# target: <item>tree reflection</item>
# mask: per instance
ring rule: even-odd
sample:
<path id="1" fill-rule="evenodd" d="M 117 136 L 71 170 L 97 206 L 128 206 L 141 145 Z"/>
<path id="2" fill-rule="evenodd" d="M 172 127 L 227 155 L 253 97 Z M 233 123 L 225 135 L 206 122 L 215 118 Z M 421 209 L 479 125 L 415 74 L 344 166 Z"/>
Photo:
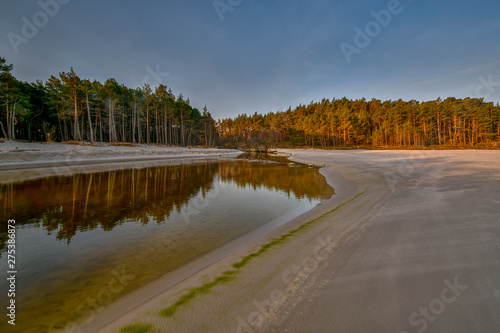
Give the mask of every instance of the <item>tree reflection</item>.
<path id="1" fill-rule="evenodd" d="M 317 170 L 300 167 L 290 167 L 280 164 L 251 162 L 247 161 L 232 161 L 228 162 L 213 162 L 112 171 L 89 174 L 79 174 L 67 177 L 54 177 L 11 184 L 0 185 L 0 204 L 3 209 L 2 224 L 2 250 L 6 239 L 7 220 L 15 217 L 17 224 L 34 224 L 42 227 L 50 233 L 56 233 L 57 239 L 69 242 L 76 233 L 99 228 L 109 231 L 120 224 L 130 221 L 165 223 L 173 211 L 180 212 L 187 207 L 191 198 L 201 193 L 204 197 L 215 185 L 217 181 L 232 182 L 242 187 L 263 188 L 284 192 L 297 198 L 320 199 L 327 198 L 333 194 L 333 189 L 327 185 L 324 179 Z"/>

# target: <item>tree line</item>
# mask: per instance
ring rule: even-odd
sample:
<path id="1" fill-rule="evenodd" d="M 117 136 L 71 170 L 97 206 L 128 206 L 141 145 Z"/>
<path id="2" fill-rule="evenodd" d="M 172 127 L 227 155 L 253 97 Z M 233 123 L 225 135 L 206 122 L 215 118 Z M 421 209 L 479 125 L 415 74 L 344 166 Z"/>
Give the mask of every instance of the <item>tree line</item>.
<path id="1" fill-rule="evenodd" d="M 457 146 L 496 147 L 500 139 L 500 106 L 491 102 L 486 102 L 481 98 L 467 98 L 463 99 L 451 98 L 422 102 L 411 100 L 383 101 L 376 99 L 369 100 L 363 99 L 351 100 L 344 97 L 340 99 L 324 99 L 320 102 L 314 102 L 281 112 L 273 112 L 263 115 L 256 113 L 249 115 L 243 114 L 236 117 L 220 120 L 217 125 L 222 145 L 227 147 L 236 146 L 250 146 L 266 149 L 271 146 L 338 148 L 359 146 L 373 147 Z"/>
<path id="2" fill-rule="evenodd" d="M 18 81 L 11 73 L 13 65 L 7 65 L 5 59 L 0 57 L 0 135 L 6 138 L 33 141 L 71 141 L 151 143 L 183 146 L 196 145 L 266 150 L 270 147 L 300 147 L 305 146 L 327 148 L 358 147 L 402 147 L 467 146 L 486 147 L 497 146 L 500 139 L 500 106 L 480 98 L 448 98 L 422 102 L 416 101 L 365 99 L 326 99 L 286 110 L 264 114 L 242 115 L 215 121 L 205 106 L 202 112 L 191 106 L 189 98 L 185 99 L 182 94 L 175 96 L 170 88 L 161 84 L 155 88 L 147 84 L 137 88 L 129 88 L 112 78 L 108 79 L 103 83 L 81 78 L 72 70 L 50 77 L 45 83 L 39 80 L 31 83 Z"/>
<path id="3" fill-rule="evenodd" d="M 205 106 L 201 112 L 191 106 L 189 98 L 185 99 L 182 94 L 175 96 L 170 88 L 162 84 L 156 87 L 146 84 L 138 88 L 131 88 L 119 83 L 113 78 L 108 79 L 103 83 L 80 78 L 72 68 L 67 72 L 62 72 L 57 76 L 51 76 L 45 83 L 39 80 L 30 83 L 17 80 L 11 73 L 13 66 L 6 64 L 6 60 L 0 57 L 0 133 L 3 137 L 15 140 L 42 141 L 71 141 L 153 143 L 185 146 L 192 145 L 215 146 L 217 139 L 216 123 Z"/>

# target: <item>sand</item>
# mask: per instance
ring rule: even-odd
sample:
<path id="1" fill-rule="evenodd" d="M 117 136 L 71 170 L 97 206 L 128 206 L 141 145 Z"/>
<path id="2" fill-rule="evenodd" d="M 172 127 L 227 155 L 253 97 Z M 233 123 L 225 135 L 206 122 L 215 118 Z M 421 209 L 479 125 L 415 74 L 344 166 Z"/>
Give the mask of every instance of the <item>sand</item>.
<path id="1" fill-rule="evenodd" d="M 7 140 L 0 143 L 0 183 L 5 183 L 51 176 L 69 175 L 73 174 L 113 170 L 135 167 L 151 166 L 165 162 L 171 164 L 180 163 L 189 160 L 198 159 L 231 158 L 243 153 L 237 150 L 229 149 L 199 148 L 169 147 L 160 145 L 135 144 L 131 146 L 115 145 L 104 143 L 92 144 L 88 143 L 80 145 L 55 143 L 30 143 Z"/>
<path id="2" fill-rule="evenodd" d="M 165 290 L 157 289 L 158 295 L 119 316 L 119 306 L 80 327 L 90 331 L 102 327 L 100 332 L 116 332 L 130 324 L 150 325 L 160 332 L 402 332 L 448 332 L 495 331 L 500 325 L 498 310 L 500 303 L 500 151 L 337 151 L 295 150 L 290 152 L 297 161 L 327 166 L 321 171 L 337 192 L 335 196 L 284 226 L 239 249 L 210 266 Z M 311 220 L 315 222 L 253 259 L 238 271 L 234 279 L 216 286 L 180 307 L 173 317 L 163 318 L 158 313 L 173 303 L 190 288 L 195 288 L 220 276 L 242 257 Z M 125 301 L 132 304 L 135 298 L 131 297 Z"/>
<path id="3" fill-rule="evenodd" d="M 158 332 L 451 332 L 494 332 L 500 327 L 500 198 L 500 151 L 362 151 L 288 150 L 296 161 L 326 166 L 320 170 L 337 194 L 276 230 L 264 230 L 254 239 L 242 239 L 232 243 L 222 256 L 207 254 L 207 261 L 195 263 L 181 272 L 175 272 L 113 303 L 105 309 L 100 308 L 64 331 L 71 332 L 116 332 L 131 324 L 154 328 Z M 170 318 L 158 315 L 190 290 L 204 285 L 208 286 L 183 305 Z M 259 253 L 249 259 L 243 267 L 232 266 L 250 253 Z"/>

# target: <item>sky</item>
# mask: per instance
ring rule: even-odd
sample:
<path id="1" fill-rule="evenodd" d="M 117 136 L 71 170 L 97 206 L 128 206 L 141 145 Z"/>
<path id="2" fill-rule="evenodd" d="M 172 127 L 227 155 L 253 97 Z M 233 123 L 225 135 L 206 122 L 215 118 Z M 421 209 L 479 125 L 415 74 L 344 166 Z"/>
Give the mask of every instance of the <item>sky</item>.
<path id="1" fill-rule="evenodd" d="M 479 97 L 496 103 L 500 102 L 500 1 L 496 0 L 351 0 L 268 0 L 264 1 L 248 0 L 107 0 L 103 1 L 87 0 L 1 0 L 0 5 L 0 56 L 14 66 L 13 75 L 23 81 L 47 80 L 51 76 L 73 68 L 80 77 L 103 82 L 110 77 L 130 87 L 165 84 L 177 95 L 181 93 L 201 110 L 205 104 L 215 119 L 247 114 L 275 112 L 326 98 L 414 100 L 423 101 L 449 97 Z"/>

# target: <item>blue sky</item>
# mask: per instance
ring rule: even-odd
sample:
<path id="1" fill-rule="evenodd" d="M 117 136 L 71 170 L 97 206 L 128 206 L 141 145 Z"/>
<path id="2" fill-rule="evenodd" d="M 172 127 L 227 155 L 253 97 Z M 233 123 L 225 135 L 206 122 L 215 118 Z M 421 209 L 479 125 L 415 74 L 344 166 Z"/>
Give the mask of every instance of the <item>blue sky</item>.
<path id="1" fill-rule="evenodd" d="M 148 1 L 116 0 L 101 1 L 63 0 L 1 0 L 0 5 L 0 55 L 15 65 L 13 75 L 22 80 L 31 81 L 48 78 L 72 67 L 80 77 L 104 81 L 111 76 L 130 87 L 162 83 L 189 98 L 194 106 L 200 108 L 206 105 L 215 118 L 233 117 L 241 113 L 266 113 L 327 98 L 361 98 L 430 100 L 439 97 L 482 97 L 489 101 L 500 102 L 500 0 L 452 0 L 314 1 L 282 0 L 271 1 L 239 0 L 152 0 Z M 340 46 L 347 44 L 358 50 L 346 57 Z M 373 12 L 382 14 L 382 24 L 375 20 Z M 357 26 L 364 36 L 355 40 Z M 24 26 L 31 24 L 36 28 L 35 32 Z"/>

